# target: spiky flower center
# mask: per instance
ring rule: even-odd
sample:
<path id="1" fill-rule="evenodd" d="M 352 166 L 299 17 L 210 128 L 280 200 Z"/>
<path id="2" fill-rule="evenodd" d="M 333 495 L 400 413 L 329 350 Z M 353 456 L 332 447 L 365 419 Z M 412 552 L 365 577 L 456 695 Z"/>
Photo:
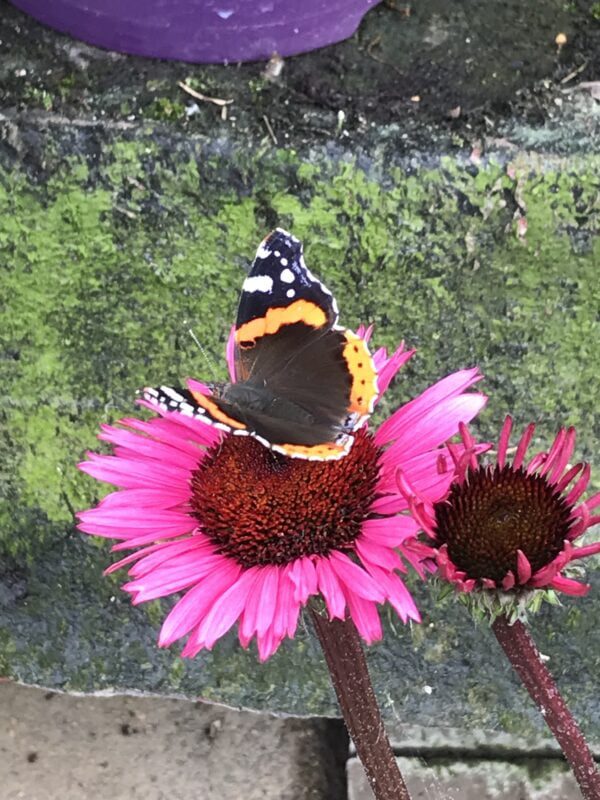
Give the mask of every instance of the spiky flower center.
<path id="1" fill-rule="evenodd" d="M 521 550 L 527 558 L 534 572 L 552 561 L 562 549 L 569 530 L 571 509 L 560 494 L 556 493 L 545 477 L 508 466 L 482 467 L 468 473 L 463 484 L 454 484 L 447 499 L 435 505 L 437 545 L 447 544 L 449 557 L 458 569 L 465 572 L 468 578 L 488 578 L 499 583 L 509 571 L 517 575 L 517 550 Z"/>
<path id="2" fill-rule="evenodd" d="M 380 451 L 369 434 L 364 429 L 358 432 L 350 452 L 340 460 L 323 462 L 289 458 L 273 452 L 252 438 L 228 436 L 209 453 L 192 476 L 192 508 L 201 528 L 215 543 L 221 551 L 245 567 L 270 564 L 285 564 L 303 556 L 314 554 L 324 555 L 334 549 L 350 549 L 358 535 L 374 498 L 378 476 Z"/>

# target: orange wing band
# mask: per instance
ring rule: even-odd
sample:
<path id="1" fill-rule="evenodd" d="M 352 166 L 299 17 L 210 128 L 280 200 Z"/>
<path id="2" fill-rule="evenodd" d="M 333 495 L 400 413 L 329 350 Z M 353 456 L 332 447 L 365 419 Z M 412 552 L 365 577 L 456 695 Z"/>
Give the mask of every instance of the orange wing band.
<path id="1" fill-rule="evenodd" d="M 368 349 L 366 342 L 351 331 L 345 330 L 347 343 L 344 347 L 343 355 L 352 377 L 352 384 L 348 411 L 362 415 L 372 414 L 378 394 L 377 373 L 371 354 Z"/>
<path id="2" fill-rule="evenodd" d="M 191 393 L 198 405 L 207 411 L 211 418 L 228 426 L 235 429 L 247 429 L 246 425 L 230 417 L 222 411 L 219 407 L 209 396 L 196 392 L 191 392 Z"/>
<path id="3" fill-rule="evenodd" d="M 272 449 L 291 457 L 295 457 L 319 460 L 331 460 L 338 459 L 348 452 L 349 445 L 346 446 L 334 443 L 326 443 L 317 445 L 309 446 L 280 444 L 276 445 L 272 445 Z"/>
<path id="4" fill-rule="evenodd" d="M 316 304 L 301 299 L 285 307 L 274 307 L 269 309 L 264 317 L 254 319 L 244 324 L 235 332 L 235 342 L 243 348 L 243 343 L 254 343 L 257 338 L 267 334 L 275 334 L 282 326 L 302 322 L 311 327 L 318 328 L 325 326 L 327 322 L 326 313 Z"/>

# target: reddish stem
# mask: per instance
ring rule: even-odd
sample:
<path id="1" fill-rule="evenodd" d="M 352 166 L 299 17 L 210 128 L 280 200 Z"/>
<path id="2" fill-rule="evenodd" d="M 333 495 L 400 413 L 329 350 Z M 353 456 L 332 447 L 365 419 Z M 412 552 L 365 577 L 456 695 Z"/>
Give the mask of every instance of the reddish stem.
<path id="1" fill-rule="evenodd" d="M 370 679 L 365 656 L 359 635 L 354 624 L 350 618 L 343 621 L 336 619 L 330 621 L 312 606 L 310 610 L 317 635 L 322 646 L 344 720 L 375 796 L 379 800 L 411 800 L 383 725 L 374 690 Z"/>
<path id="2" fill-rule="evenodd" d="M 506 655 L 536 704 L 560 746 L 573 771 L 585 800 L 600 800 L 600 774 L 583 734 L 570 712 L 540 654 L 527 628 L 519 620 L 511 625 L 505 616 L 499 616 L 492 625 L 495 634 Z"/>

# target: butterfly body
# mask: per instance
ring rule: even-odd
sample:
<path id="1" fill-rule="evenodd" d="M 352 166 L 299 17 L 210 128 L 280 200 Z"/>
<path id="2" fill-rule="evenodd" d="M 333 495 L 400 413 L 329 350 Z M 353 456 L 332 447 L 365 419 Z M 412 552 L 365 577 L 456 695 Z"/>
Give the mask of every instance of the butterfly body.
<path id="1" fill-rule="evenodd" d="M 338 314 L 336 302 L 329 290 L 311 274 L 304 262 L 301 243 L 289 233 L 277 228 L 260 245 L 250 273 L 243 285 L 235 328 L 233 349 L 236 381 L 210 385 L 211 395 L 188 389 L 159 388 L 145 390 L 145 398 L 155 405 L 190 415 L 236 435 L 252 435 L 266 446 L 288 456 L 319 460 L 340 458 L 348 452 L 353 440 L 353 432 L 363 425 L 372 411 L 377 395 L 377 373 L 366 343 L 351 331 L 337 325 Z"/>

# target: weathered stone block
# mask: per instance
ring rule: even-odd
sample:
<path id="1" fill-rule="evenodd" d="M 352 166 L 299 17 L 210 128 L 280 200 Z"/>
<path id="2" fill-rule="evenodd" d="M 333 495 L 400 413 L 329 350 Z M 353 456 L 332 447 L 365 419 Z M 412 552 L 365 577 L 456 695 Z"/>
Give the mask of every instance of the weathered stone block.
<path id="1" fill-rule="evenodd" d="M 445 759 L 399 758 L 398 762 L 412 798 L 427 800 L 497 800 L 580 800 L 582 796 L 575 780 L 564 763 L 557 759 L 521 758 L 511 761 L 450 758 Z M 374 796 L 368 784 L 361 764 L 356 758 L 348 762 L 348 800 L 372 800 Z"/>
<path id="2" fill-rule="evenodd" d="M 190 797 L 215 800 L 341 800 L 345 798 L 343 770 L 345 753 L 341 723 L 327 720 L 280 719 L 192 702 L 156 698 L 126 697 L 77 697 L 7 684 L 0 684 L 0 752 L 2 756 L 2 800 L 81 800 L 87 796 L 103 800 L 130 800 L 143 797 L 147 800 L 183 800 Z"/>

